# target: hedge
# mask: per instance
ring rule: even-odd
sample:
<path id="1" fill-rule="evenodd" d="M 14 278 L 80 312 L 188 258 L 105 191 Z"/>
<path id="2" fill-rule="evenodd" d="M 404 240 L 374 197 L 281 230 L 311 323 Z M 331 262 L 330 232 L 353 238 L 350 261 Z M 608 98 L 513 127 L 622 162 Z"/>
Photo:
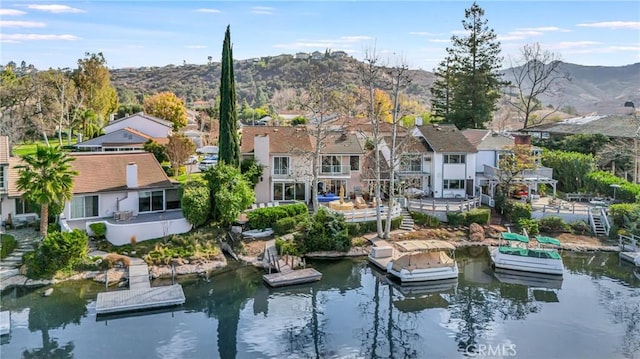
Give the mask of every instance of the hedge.
<path id="1" fill-rule="evenodd" d="M 377 221 L 373 221 L 363 222 L 347 223 L 347 231 L 350 237 L 360 236 L 369 233 L 377 232 Z M 392 219 L 391 225 L 391 229 L 394 230 L 399 228 L 402 221 L 402 216 Z M 384 229 L 386 222 L 383 218 L 382 223 Z"/>
<path id="2" fill-rule="evenodd" d="M 490 209 L 484 208 L 477 208 L 471 210 L 467 212 L 451 212 L 447 213 L 447 221 L 450 226 L 455 226 L 464 225 L 468 226 L 473 223 L 484 225 L 488 223 L 490 218 Z"/>
<path id="3" fill-rule="evenodd" d="M 5 234 L 0 234 L 0 241 L 1 245 L 0 252 L 0 258 L 5 258 L 9 256 L 18 246 L 18 244 L 16 240 L 13 236 Z"/>
<path id="4" fill-rule="evenodd" d="M 255 209 L 247 214 L 249 226 L 254 229 L 259 229 L 272 228 L 276 225 L 277 221 L 283 218 L 292 217 L 305 213 L 308 213 L 308 209 L 305 203 L 300 202 L 298 203 L 290 204 L 273 207 Z"/>
<path id="5" fill-rule="evenodd" d="M 614 197 L 614 189 L 611 185 L 618 185 L 621 187 L 615 189 L 615 198 L 623 201 L 632 203 L 636 202 L 640 202 L 640 184 L 634 184 L 612 174 L 612 173 L 604 171 L 596 171 L 588 174 L 585 179 L 585 186 L 587 191 L 602 194 L 610 197 Z"/>
<path id="6" fill-rule="evenodd" d="M 293 217 L 287 217 L 277 220 L 273 227 L 274 233 L 277 235 L 283 235 L 295 231 L 298 226 L 303 222 L 308 220 L 309 218 L 308 212 L 306 212 Z"/>
<path id="7" fill-rule="evenodd" d="M 415 224 L 428 227 L 431 228 L 439 228 L 441 223 L 440 224 L 440 220 L 437 217 L 431 216 L 427 214 L 419 212 L 410 212 L 410 214 Z"/>
<path id="8" fill-rule="evenodd" d="M 557 233 L 562 232 L 571 232 L 571 227 L 565 222 L 563 218 L 556 216 L 548 216 L 540 219 L 539 223 L 540 231 L 545 232 Z"/>
<path id="9" fill-rule="evenodd" d="M 529 204 L 511 200 L 506 200 L 504 204 L 503 212 L 506 217 L 513 223 L 517 223 L 521 219 L 530 219 L 532 210 Z"/>

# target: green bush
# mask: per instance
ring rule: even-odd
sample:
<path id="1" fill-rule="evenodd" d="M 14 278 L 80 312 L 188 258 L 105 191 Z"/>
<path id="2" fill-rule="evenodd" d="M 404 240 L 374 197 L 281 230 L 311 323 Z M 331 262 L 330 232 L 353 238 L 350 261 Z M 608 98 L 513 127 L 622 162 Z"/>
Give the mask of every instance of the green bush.
<path id="1" fill-rule="evenodd" d="M 104 222 L 98 222 L 94 223 L 91 223 L 89 226 L 96 238 L 104 238 L 107 230 L 106 225 Z"/>
<path id="2" fill-rule="evenodd" d="M 440 221 L 437 217 L 431 216 L 430 215 L 419 212 L 410 212 L 410 214 L 415 224 L 428 227 L 431 228 L 439 228 L 440 226 Z"/>
<path id="3" fill-rule="evenodd" d="M 49 223 L 48 226 L 47 233 L 56 232 L 62 231 L 61 230 L 60 224 L 56 223 Z"/>
<path id="4" fill-rule="evenodd" d="M 306 212 L 293 217 L 288 217 L 282 218 L 277 221 L 273 227 L 274 233 L 277 235 L 282 235 L 293 232 L 298 228 L 301 224 L 309 219 L 309 215 Z"/>
<path id="5" fill-rule="evenodd" d="M 351 241 L 347 231 L 347 226 L 343 215 L 330 212 L 324 208 L 319 208 L 311 220 L 302 224 L 299 232 L 295 234 L 295 239 L 298 243 L 302 253 L 317 251 L 348 251 L 351 246 Z"/>
<path id="6" fill-rule="evenodd" d="M 72 270 L 75 266 L 83 263 L 87 256 L 88 247 L 87 249 L 88 238 L 86 232 L 75 229 L 71 232 L 57 232 L 49 233 L 37 247 L 34 251 L 26 253 L 23 259 L 28 268 L 27 276 L 33 278 L 51 276 L 60 270 Z"/>
<path id="7" fill-rule="evenodd" d="M 304 213 L 308 213 L 308 209 L 305 203 L 300 202 L 298 203 L 290 204 L 273 207 L 262 208 L 256 209 L 248 213 L 247 215 L 250 228 L 257 229 L 273 228 L 279 219 L 296 216 Z"/>
<path id="8" fill-rule="evenodd" d="M 490 209 L 486 208 L 475 208 L 465 213 L 465 222 L 464 220 L 465 225 L 469 225 L 473 223 L 478 223 L 476 224 L 484 225 L 488 224 L 490 217 L 491 213 Z"/>
<path id="9" fill-rule="evenodd" d="M 572 232 L 576 234 L 583 235 L 589 234 L 591 233 L 591 229 L 588 223 L 584 221 L 579 220 L 571 223 L 569 225 L 571 228 Z"/>
<path id="10" fill-rule="evenodd" d="M 465 213 L 461 212 L 448 212 L 447 215 L 447 221 L 450 226 L 456 226 L 463 225 L 465 222 Z"/>
<path id="11" fill-rule="evenodd" d="M 291 241 L 282 239 L 278 237 L 275 241 L 275 244 L 277 252 L 281 255 L 287 254 L 296 256 L 300 254 L 299 249 L 298 249 L 295 241 Z"/>
<path id="12" fill-rule="evenodd" d="M 183 183 L 180 189 L 181 197 L 181 207 L 185 218 L 196 228 L 205 224 L 209 218 L 209 215 L 211 211 L 210 190 L 207 184 L 203 181 L 196 180 Z"/>
<path id="13" fill-rule="evenodd" d="M 540 219 L 540 230 L 543 232 L 559 233 L 562 232 L 570 232 L 571 228 L 561 217 L 555 216 L 543 217 L 545 218 Z"/>
<path id="14" fill-rule="evenodd" d="M 538 235 L 540 232 L 539 225 L 539 221 L 536 219 L 530 219 L 520 218 L 517 223 L 517 227 L 520 232 L 524 229 L 527 233 L 528 235 L 533 236 Z"/>
<path id="15" fill-rule="evenodd" d="M 621 228 L 625 226 L 625 217 L 630 220 L 640 220 L 640 204 L 635 204 L 624 203 L 622 204 L 615 204 L 610 206 L 609 209 L 610 221 L 612 225 L 614 224 Z"/>
<path id="16" fill-rule="evenodd" d="M 5 234 L 0 234 L 0 258 L 5 258 L 9 256 L 18 246 L 18 244 L 16 240 L 13 236 Z"/>
<path id="17" fill-rule="evenodd" d="M 606 171 L 595 171 L 588 174 L 585 179 L 585 186 L 589 192 L 599 193 L 611 197 L 614 195 L 614 188 L 610 186 L 615 183 L 621 187 L 616 189 L 616 199 L 631 203 L 640 202 L 640 184 L 634 184 L 629 182 Z"/>
<path id="18" fill-rule="evenodd" d="M 354 237 L 359 236 L 370 233 L 377 232 L 377 221 L 374 221 L 347 223 L 347 232 L 350 237 Z M 399 228 L 402 221 L 402 217 L 398 217 L 394 219 L 392 219 L 391 225 L 391 229 L 394 230 Z M 386 224 L 386 220 L 382 219 L 382 223 L 383 229 Z"/>
<path id="19" fill-rule="evenodd" d="M 511 222 L 516 223 L 521 219 L 531 219 L 531 207 L 529 204 L 511 200 L 506 200 L 504 204 L 504 214 Z"/>

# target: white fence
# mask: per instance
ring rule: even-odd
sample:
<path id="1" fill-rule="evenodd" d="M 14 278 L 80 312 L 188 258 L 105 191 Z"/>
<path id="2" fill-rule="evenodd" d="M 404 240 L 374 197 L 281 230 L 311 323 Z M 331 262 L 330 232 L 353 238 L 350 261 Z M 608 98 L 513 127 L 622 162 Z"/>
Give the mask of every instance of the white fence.
<path id="1" fill-rule="evenodd" d="M 377 215 L 376 208 L 359 209 L 345 210 L 335 210 L 330 208 L 326 208 L 330 211 L 334 213 L 338 213 L 344 215 L 345 221 L 349 223 L 364 222 L 374 221 L 377 220 Z M 392 214 L 392 218 L 396 218 L 401 215 L 402 207 L 397 203 L 392 209 L 391 216 Z M 380 208 L 381 215 L 383 219 L 386 219 L 388 206 L 381 205 Z"/>
<path id="2" fill-rule="evenodd" d="M 428 214 L 437 218 L 443 222 L 447 222 L 447 213 L 452 212 L 463 212 L 472 210 L 472 209 L 480 207 L 481 203 L 480 197 L 461 201 L 446 201 L 434 199 L 425 199 L 409 200 L 407 208 L 411 211 Z"/>

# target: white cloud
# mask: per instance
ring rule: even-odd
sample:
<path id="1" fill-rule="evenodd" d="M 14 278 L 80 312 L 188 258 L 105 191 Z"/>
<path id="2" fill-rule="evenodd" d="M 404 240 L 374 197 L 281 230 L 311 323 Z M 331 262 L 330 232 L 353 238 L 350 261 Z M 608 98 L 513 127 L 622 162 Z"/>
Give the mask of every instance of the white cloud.
<path id="1" fill-rule="evenodd" d="M 516 30 L 521 31 L 525 31 L 544 32 L 570 32 L 571 30 L 561 28 L 553 26 L 548 26 L 546 27 L 525 28 L 520 28 Z"/>
<path id="2" fill-rule="evenodd" d="M 4 20 L 0 20 L 0 27 L 24 28 L 41 28 L 46 26 L 46 24 L 42 22 L 26 21 L 16 21 Z"/>
<path id="3" fill-rule="evenodd" d="M 339 41 L 344 42 L 355 42 L 362 41 L 371 40 L 374 38 L 370 36 L 342 36 L 344 37 L 340 37 Z"/>
<path id="4" fill-rule="evenodd" d="M 20 16 L 26 14 L 26 12 L 18 10 L 10 9 L 1 9 L 0 7 L 0 16 Z"/>
<path id="5" fill-rule="evenodd" d="M 428 42 L 435 43 L 450 43 L 451 41 L 451 39 L 429 39 Z"/>
<path id="6" fill-rule="evenodd" d="M 344 36 L 334 39 L 320 39 L 316 40 L 300 39 L 292 43 L 278 44 L 273 45 L 274 48 L 291 49 L 298 49 L 319 48 L 323 49 L 330 48 L 335 50 L 339 48 L 343 51 L 347 52 L 352 45 L 359 42 L 372 40 L 374 38 L 370 36 L 357 35 L 359 36 Z"/>
<path id="7" fill-rule="evenodd" d="M 253 14 L 266 15 L 270 15 L 274 14 L 275 9 L 271 7 L 261 6 L 255 6 L 251 8 L 250 12 Z"/>
<path id="8" fill-rule="evenodd" d="M 575 26 L 582 27 L 600 28 L 617 29 L 627 29 L 640 30 L 640 22 L 622 21 L 610 21 L 608 22 L 584 23 L 578 24 Z"/>
<path id="9" fill-rule="evenodd" d="M 50 12 L 53 13 L 81 13 L 86 11 L 80 9 L 71 7 L 66 5 L 53 4 L 47 5 L 34 4 L 30 4 L 26 6 L 31 9 Z"/>
<path id="10" fill-rule="evenodd" d="M 205 45 L 188 45 L 186 46 L 185 47 L 185 48 L 192 49 L 203 49 L 208 47 Z"/>
<path id="11" fill-rule="evenodd" d="M 43 40 L 47 41 L 52 40 L 56 40 L 73 41 L 81 39 L 74 35 L 65 34 L 61 35 L 51 34 L 6 34 L 0 33 L 0 38 L 3 42 L 20 41 L 32 41 Z"/>
<path id="12" fill-rule="evenodd" d="M 419 32 L 409 32 L 409 35 L 424 36 L 433 36 L 437 35 L 437 34 L 429 32 L 417 31 Z"/>
<path id="13" fill-rule="evenodd" d="M 569 49 L 582 48 L 595 45 L 599 45 L 600 43 L 599 42 L 589 41 L 575 41 L 573 42 L 561 42 L 553 44 L 550 45 L 551 48 L 556 49 Z"/>
<path id="14" fill-rule="evenodd" d="M 196 10 L 197 12 L 210 13 L 220 13 L 221 11 L 217 9 L 207 8 L 201 8 Z"/>

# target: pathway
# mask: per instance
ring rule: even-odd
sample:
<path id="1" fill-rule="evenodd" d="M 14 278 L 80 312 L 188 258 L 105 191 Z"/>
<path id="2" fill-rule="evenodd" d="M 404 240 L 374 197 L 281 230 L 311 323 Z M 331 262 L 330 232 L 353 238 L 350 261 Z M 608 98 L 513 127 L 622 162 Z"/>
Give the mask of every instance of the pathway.
<path id="1" fill-rule="evenodd" d="M 39 232 L 37 232 L 32 228 L 22 228 L 24 229 L 8 230 L 9 231 L 2 230 L 0 233 L 12 235 L 17 240 L 18 244 L 17 248 L 7 257 L 0 260 L 0 281 L 3 282 L 11 277 L 19 275 L 19 269 L 22 264 L 22 256 L 27 252 L 33 250 L 33 245 L 39 238 Z"/>

